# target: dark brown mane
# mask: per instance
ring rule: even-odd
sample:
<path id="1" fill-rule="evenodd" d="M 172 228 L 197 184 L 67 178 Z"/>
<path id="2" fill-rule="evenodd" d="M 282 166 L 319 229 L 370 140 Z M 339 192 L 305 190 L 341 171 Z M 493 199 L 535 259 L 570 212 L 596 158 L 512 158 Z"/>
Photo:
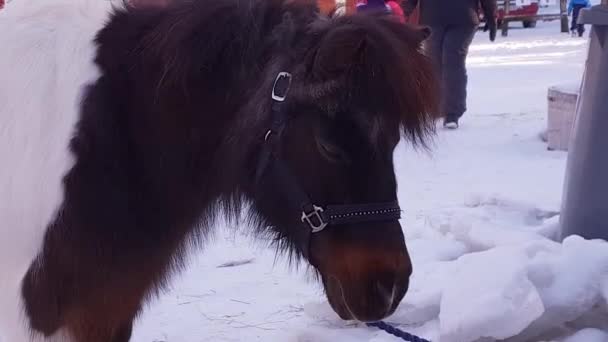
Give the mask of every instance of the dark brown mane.
<path id="1" fill-rule="evenodd" d="M 106 73 L 120 78 L 113 82 L 122 87 L 121 93 L 130 94 L 132 105 L 153 104 L 151 112 L 172 113 L 174 120 L 187 119 L 193 121 L 199 113 L 189 113 L 179 110 L 175 104 L 193 102 L 216 103 L 232 119 L 225 121 L 225 127 L 233 126 L 223 138 L 218 155 L 231 156 L 229 161 L 215 160 L 218 165 L 230 165 L 222 171 L 228 174 L 234 170 L 248 170 L 246 174 L 231 174 L 221 192 L 234 200 L 223 200 L 229 218 L 239 214 L 242 195 L 231 185 L 255 172 L 256 163 L 246 159 L 247 155 L 256 155 L 260 145 L 260 134 L 264 134 L 270 110 L 269 94 L 276 74 L 284 69 L 294 73 L 293 105 L 314 106 L 327 113 L 349 112 L 361 130 L 376 131 L 372 138 L 374 145 L 387 138 L 393 127 L 401 127 L 405 137 L 414 144 L 424 145 L 434 131 L 435 95 L 430 61 L 420 53 L 421 42 L 431 33 L 426 29 L 401 24 L 389 17 L 378 15 L 358 15 L 329 20 L 318 13 L 314 3 L 284 3 L 280 0 L 254 2 L 229 0 L 225 1 L 197 1 L 178 4 L 167 9 L 150 9 L 116 13 L 110 23 L 98 36 L 97 41 L 100 46 L 97 62 Z M 129 76 L 140 84 L 131 83 Z"/>
<path id="2" fill-rule="evenodd" d="M 319 100 L 327 99 L 334 102 L 326 105 L 336 110 L 345 105 L 365 111 L 376 113 L 387 126 L 398 124 L 402 127 L 404 135 L 411 143 L 425 145 L 426 141 L 434 132 L 435 127 L 433 113 L 436 113 L 436 91 L 430 61 L 422 54 L 413 52 L 422 52 L 420 44 L 431 33 L 428 29 L 400 24 L 388 15 L 357 15 L 343 17 L 319 24 L 323 37 L 318 43 L 320 47 L 319 54 L 328 56 L 328 66 L 316 69 L 320 72 L 311 75 L 310 88 L 304 90 L 305 96 L 320 96 Z M 342 103 L 336 103 L 335 98 L 341 99 Z M 339 79 L 333 76 L 340 73 Z M 339 68 L 332 71 L 332 67 Z"/>

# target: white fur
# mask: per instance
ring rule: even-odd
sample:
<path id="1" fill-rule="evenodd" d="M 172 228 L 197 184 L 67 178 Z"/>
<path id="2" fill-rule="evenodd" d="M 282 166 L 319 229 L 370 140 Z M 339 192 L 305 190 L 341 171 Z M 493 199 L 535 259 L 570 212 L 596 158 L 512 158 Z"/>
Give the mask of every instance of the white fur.
<path id="1" fill-rule="evenodd" d="M 30 341 L 30 333 L 23 315 L 20 283 L 28 267 L 40 249 L 44 231 L 61 203 L 63 194 L 61 179 L 73 162 L 67 147 L 78 115 L 78 106 L 83 85 L 95 79 L 99 73 L 91 62 L 95 51 L 91 40 L 107 18 L 111 5 L 109 0 L 19 0 L 9 3 L 0 13 L 0 299 L 0 342 L 21 342 Z"/>

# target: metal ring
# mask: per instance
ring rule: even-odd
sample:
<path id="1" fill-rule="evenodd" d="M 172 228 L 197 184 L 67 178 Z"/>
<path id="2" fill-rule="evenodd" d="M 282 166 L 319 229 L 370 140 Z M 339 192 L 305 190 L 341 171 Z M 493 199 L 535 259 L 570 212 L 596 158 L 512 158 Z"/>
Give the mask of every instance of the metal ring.
<path id="1" fill-rule="evenodd" d="M 292 75 L 288 72 L 280 72 L 277 76 L 274 83 L 272 91 L 272 96 L 271 94 L 272 99 L 278 102 L 282 102 L 285 101 L 288 92 L 291 85 Z M 276 92 L 276 88 L 279 81 L 280 80 L 284 78 L 288 81 L 287 86 L 282 94 L 277 94 Z"/>
<path id="2" fill-rule="evenodd" d="M 268 141 L 268 139 L 272 133 L 272 130 L 268 130 L 266 134 L 265 133 L 264 141 Z"/>

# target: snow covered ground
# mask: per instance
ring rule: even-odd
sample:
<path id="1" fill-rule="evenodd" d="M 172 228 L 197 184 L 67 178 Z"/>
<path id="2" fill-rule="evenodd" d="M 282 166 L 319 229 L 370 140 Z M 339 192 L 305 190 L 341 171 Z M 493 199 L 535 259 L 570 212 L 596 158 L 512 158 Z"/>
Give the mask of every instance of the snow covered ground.
<path id="1" fill-rule="evenodd" d="M 414 266 L 410 290 L 400 308 L 388 321 L 435 341 L 449 342 L 498 341 L 608 342 L 608 243 L 572 237 L 561 243 L 555 242 L 566 157 L 565 152 L 549 152 L 538 136 L 546 124 L 547 88 L 552 85 L 579 83 L 586 54 L 587 40 L 560 34 L 558 21 L 539 24 L 537 29 L 512 29 L 508 38 L 491 43 L 482 32 L 475 39 L 468 62 L 470 78 L 469 109 L 458 131 L 440 130 L 431 153 L 413 151 L 406 146 L 399 146 L 395 156 L 399 185 L 399 197 L 405 212 L 403 224 Z M 352 322 L 342 322 L 329 308 L 319 286 L 302 270 L 291 269 L 258 241 L 254 242 L 246 236 L 247 227 L 224 227 L 203 252 L 194 254 L 190 267 L 174 284 L 170 292 L 152 304 L 136 325 L 133 340 L 137 342 L 269 341 L 397 341 L 394 337 Z M 241 266 L 217 267 L 225 262 L 243 261 Z"/>

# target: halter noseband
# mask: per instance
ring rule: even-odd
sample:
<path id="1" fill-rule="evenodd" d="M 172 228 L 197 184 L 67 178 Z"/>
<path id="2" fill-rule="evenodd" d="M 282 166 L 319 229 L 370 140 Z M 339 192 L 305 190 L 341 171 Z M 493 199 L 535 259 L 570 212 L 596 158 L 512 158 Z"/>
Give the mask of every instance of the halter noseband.
<path id="1" fill-rule="evenodd" d="M 397 201 L 381 203 L 335 205 L 322 206 L 314 204 L 295 178 L 285 163 L 274 154 L 274 147 L 278 139 L 272 139 L 273 134 L 280 138 L 287 123 L 287 116 L 282 108 L 291 86 L 292 76 L 289 72 L 280 72 L 275 79 L 272 91 L 272 123 L 264 138 L 265 142 L 260 161 L 257 169 L 256 182 L 267 169 L 278 182 L 279 190 L 285 192 L 292 205 L 301 209 L 301 222 L 310 228 L 310 233 L 317 233 L 322 231 L 328 226 L 366 222 L 391 221 L 400 219 L 401 211 Z"/>

